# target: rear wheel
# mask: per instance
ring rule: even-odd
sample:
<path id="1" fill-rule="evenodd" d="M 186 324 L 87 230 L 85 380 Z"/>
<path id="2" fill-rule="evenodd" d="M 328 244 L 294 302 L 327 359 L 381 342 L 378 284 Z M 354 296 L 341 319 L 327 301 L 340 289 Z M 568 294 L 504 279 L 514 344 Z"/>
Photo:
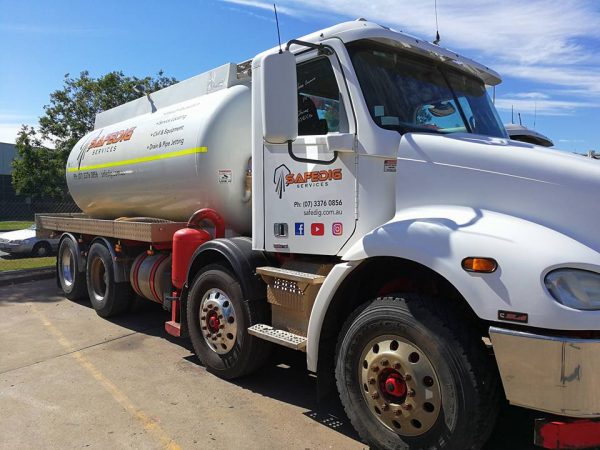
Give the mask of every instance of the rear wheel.
<path id="1" fill-rule="evenodd" d="M 88 255 L 86 272 L 87 288 L 90 300 L 93 307 L 99 316 L 104 317 L 110 317 L 121 313 L 127 309 L 130 303 L 133 292 L 129 283 L 115 283 L 114 276 L 112 258 L 108 249 L 102 244 L 98 242 L 91 245 Z"/>
<path id="2" fill-rule="evenodd" d="M 249 334 L 247 328 L 264 320 L 267 306 L 266 302 L 244 300 L 240 284 L 227 268 L 217 264 L 212 264 L 203 269 L 196 277 L 189 292 L 187 311 L 187 318 L 190 337 L 195 351 L 208 370 L 222 378 L 229 379 L 240 377 L 256 370 L 264 363 L 269 354 L 271 348 L 270 344 Z"/>
<path id="3" fill-rule="evenodd" d="M 85 272 L 79 267 L 79 258 L 77 246 L 70 237 L 66 237 L 61 241 L 57 256 L 57 274 L 60 285 L 66 297 L 71 300 L 77 300 L 85 297 L 87 292 Z"/>
<path id="4" fill-rule="evenodd" d="M 485 443 L 496 417 L 498 404 L 498 387 L 497 374 L 490 362 L 481 339 L 458 320 L 453 321 L 450 314 L 442 316 L 427 304 L 428 300 L 414 295 L 401 297 L 375 299 L 347 320 L 339 340 L 336 364 L 336 378 L 341 400 L 353 425 L 365 441 L 376 448 L 397 449 L 477 449 Z"/>

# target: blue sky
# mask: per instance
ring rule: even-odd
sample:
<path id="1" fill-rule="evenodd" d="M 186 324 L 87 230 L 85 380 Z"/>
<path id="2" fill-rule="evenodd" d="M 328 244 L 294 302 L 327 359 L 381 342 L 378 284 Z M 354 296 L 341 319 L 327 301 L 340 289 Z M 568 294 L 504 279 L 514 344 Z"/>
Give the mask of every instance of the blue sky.
<path id="1" fill-rule="evenodd" d="M 270 3 L 258 0 L 187 0 L 155 1 L 151 0 L 55 1 L 0 0 L 0 141 L 12 142 L 21 123 L 35 124 L 49 100 L 49 93 L 62 86 L 64 73 L 76 74 L 86 69 L 96 76 L 114 70 L 141 77 L 156 74 L 161 68 L 168 75 L 183 79 L 228 62 L 241 62 L 276 44 L 276 32 Z M 496 104 L 504 121 L 511 122 L 511 105 L 520 113 L 524 124 L 537 130 L 553 139 L 556 147 L 573 151 L 600 150 L 600 0 L 570 0 L 552 1 L 530 0 L 437 0 L 441 45 L 482 62 L 500 72 L 504 81 L 496 90 Z M 361 17 L 431 40 L 435 34 L 434 0 L 279 0 L 278 5 L 283 41 L 344 21 Z"/>

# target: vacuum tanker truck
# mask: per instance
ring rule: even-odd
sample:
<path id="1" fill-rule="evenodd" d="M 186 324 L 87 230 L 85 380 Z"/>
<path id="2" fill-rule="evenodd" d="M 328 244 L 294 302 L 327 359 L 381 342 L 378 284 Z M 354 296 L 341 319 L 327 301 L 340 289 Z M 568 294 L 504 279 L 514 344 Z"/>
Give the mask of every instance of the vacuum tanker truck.
<path id="1" fill-rule="evenodd" d="M 94 129 L 73 147 L 66 166 L 67 185 L 82 214 L 38 214 L 38 231 L 62 236 L 57 258 L 57 281 L 69 300 L 88 296 L 99 316 L 108 317 L 125 311 L 135 296 L 159 303 L 171 313 L 166 332 L 191 339 L 195 352 L 209 371 L 227 380 L 249 374 L 265 362 L 273 346 L 280 345 L 306 353 L 308 370 L 316 374 L 320 388 L 337 388 L 348 417 L 364 441 L 377 448 L 464 449 L 481 447 L 489 436 L 501 401 L 539 411 L 535 441 L 548 448 L 600 445 L 600 391 L 596 376 L 600 366 L 600 213 L 594 197 L 600 189 L 600 165 L 594 160 L 510 140 L 485 89 L 501 82 L 499 75 L 484 65 L 417 38 L 360 19 L 328 28 L 262 53 L 248 61 L 222 66 L 97 115 Z"/>

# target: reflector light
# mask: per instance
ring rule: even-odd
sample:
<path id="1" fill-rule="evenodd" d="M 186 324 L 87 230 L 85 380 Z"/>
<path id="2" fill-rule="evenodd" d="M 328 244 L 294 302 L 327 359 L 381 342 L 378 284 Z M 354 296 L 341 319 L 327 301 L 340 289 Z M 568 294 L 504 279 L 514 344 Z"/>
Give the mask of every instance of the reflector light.
<path id="1" fill-rule="evenodd" d="M 498 265 L 496 261 L 492 258 L 480 257 L 468 257 L 462 260 L 462 268 L 466 271 L 470 272 L 485 273 L 491 273 L 497 270 Z"/>

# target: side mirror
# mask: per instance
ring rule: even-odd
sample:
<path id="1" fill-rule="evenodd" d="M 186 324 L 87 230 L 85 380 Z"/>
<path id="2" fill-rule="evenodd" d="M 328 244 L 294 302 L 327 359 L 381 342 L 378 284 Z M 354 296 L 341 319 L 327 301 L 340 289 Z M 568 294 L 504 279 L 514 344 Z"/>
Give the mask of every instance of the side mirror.
<path id="1" fill-rule="evenodd" d="M 289 50 L 279 53 L 275 53 L 264 56 L 261 63 L 262 67 L 261 86 L 262 121 L 263 137 L 266 142 L 274 144 L 283 144 L 289 141 L 294 141 L 298 135 L 298 112 L 297 89 L 297 78 L 295 57 Z"/>

